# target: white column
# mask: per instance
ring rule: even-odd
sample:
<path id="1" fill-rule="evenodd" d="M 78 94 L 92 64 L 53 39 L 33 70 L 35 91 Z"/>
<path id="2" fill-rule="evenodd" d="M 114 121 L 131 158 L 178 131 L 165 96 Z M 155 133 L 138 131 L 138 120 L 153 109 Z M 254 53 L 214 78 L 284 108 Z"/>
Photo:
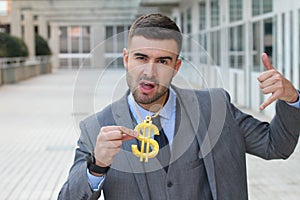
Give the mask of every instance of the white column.
<path id="1" fill-rule="evenodd" d="M 39 35 L 45 39 L 46 40 L 48 40 L 48 32 L 47 27 L 48 29 L 47 22 L 44 16 L 39 15 L 39 25 L 38 23 L 39 29 Z"/>
<path id="2" fill-rule="evenodd" d="M 277 65 L 279 66 L 276 66 L 277 70 L 282 73 L 283 71 L 283 54 L 282 56 L 283 48 L 283 44 L 282 39 L 283 35 L 282 24 L 283 23 L 282 16 L 282 12 L 278 13 L 277 22 L 277 52 L 276 51 L 277 57 Z"/>
<path id="3" fill-rule="evenodd" d="M 191 55 L 192 53 L 191 59 L 192 57 L 192 63 L 196 65 L 197 65 L 200 63 L 200 56 L 197 54 L 201 53 L 197 50 L 199 50 L 199 9 L 198 2 L 193 2 L 192 9 L 191 8 L 192 22 L 192 38 L 193 36 L 192 45 L 192 50 Z M 200 66 L 196 66 L 198 67 Z"/>
<path id="4" fill-rule="evenodd" d="M 28 48 L 29 54 L 29 59 L 32 59 L 35 55 L 35 35 L 34 31 L 33 18 L 32 11 L 30 10 L 25 10 L 23 11 L 24 17 L 24 40 Z"/>
<path id="5" fill-rule="evenodd" d="M 300 80 L 299 73 L 299 62 L 300 64 L 299 57 L 299 30 L 299 24 L 300 12 L 297 10 L 299 9 L 294 9 L 294 15 L 293 13 L 294 18 L 293 23 L 293 60 L 293 66 L 290 67 L 293 67 L 293 71 L 294 73 L 292 74 L 293 78 L 293 83 L 296 88 L 298 88 L 300 85 L 299 78 Z"/>
<path id="6" fill-rule="evenodd" d="M 60 32 L 59 28 L 57 24 L 50 24 L 51 33 L 51 37 L 50 38 L 49 43 L 52 53 L 52 65 L 53 69 L 57 69 L 59 66 L 59 46 L 60 42 L 59 38 Z"/>
<path id="7" fill-rule="evenodd" d="M 290 34 L 290 29 L 291 31 L 290 22 L 290 12 L 286 12 L 285 14 L 285 18 L 283 23 L 285 23 L 285 30 L 282 30 L 286 33 L 284 35 L 286 36 L 284 37 L 285 43 L 284 49 L 285 59 L 285 64 L 284 62 L 285 70 L 285 77 L 290 80 L 291 80 L 291 62 L 290 60 L 291 56 L 290 56 L 292 52 L 289 50 L 291 50 L 290 43 L 291 45 L 290 39 L 291 41 Z"/>
<path id="8" fill-rule="evenodd" d="M 252 11 L 251 1 L 247 0 L 248 1 L 243 1 L 243 20 L 245 23 L 245 70 L 244 68 L 245 76 L 245 106 L 250 108 L 251 107 L 251 86 L 252 88 L 251 79 L 251 75 L 252 71 L 251 62 L 252 55 L 251 54 L 252 49 L 252 45 L 250 44 L 252 31 L 251 25 L 253 25 L 248 21 L 251 19 Z"/>
<path id="9" fill-rule="evenodd" d="M 12 35 L 17 37 L 20 38 L 22 37 L 21 28 L 21 13 L 19 8 L 17 8 L 15 4 L 17 4 L 13 1 L 11 1 L 11 14 L 10 12 L 11 18 L 10 16 L 11 22 L 11 33 Z"/>
<path id="10" fill-rule="evenodd" d="M 229 21 L 229 1 L 227 0 L 220 0 L 220 20 L 221 32 L 220 30 L 221 38 L 221 42 L 220 40 L 221 46 L 221 58 L 220 69 L 221 75 L 220 75 L 223 80 L 222 80 L 224 85 L 222 86 L 226 89 L 229 90 L 230 86 L 229 75 L 230 68 L 229 63 L 229 54 L 228 56 L 229 48 L 229 35 L 228 27 Z"/>
<path id="11" fill-rule="evenodd" d="M 91 58 L 92 68 L 104 68 L 105 66 L 105 26 L 102 24 L 96 24 L 91 27 L 91 34 L 92 42 L 91 47 L 92 49 L 91 54 Z"/>

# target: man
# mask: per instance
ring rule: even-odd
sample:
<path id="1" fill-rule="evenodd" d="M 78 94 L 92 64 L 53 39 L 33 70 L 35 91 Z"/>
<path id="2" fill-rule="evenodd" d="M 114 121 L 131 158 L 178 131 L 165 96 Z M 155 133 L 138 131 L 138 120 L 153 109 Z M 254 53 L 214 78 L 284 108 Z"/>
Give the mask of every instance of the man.
<path id="1" fill-rule="evenodd" d="M 167 17 L 159 14 L 143 15 L 133 23 L 129 32 L 128 49 L 124 49 L 124 63 L 129 90 L 124 97 L 105 108 L 100 112 L 80 122 L 81 134 L 76 151 L 74 163 L 70 171 L 69 177 L 60 192 L 59 199 L 98 199 L 102 190 L 106 199 L 129 199 L 133 200 L 148 199 L 201 199 L 205 200 L 216 199 L 240 200 L 248 198 L 247 189 L 245 152 L 256 155 L 265 159 L 286 158 L 293 152 L 299 136 L 300 124 L 299 94 L 292 84 L 273 68 L 266 54 L 262 56 L 263 62 L 267 70 L 258 77 L 263 94 L 272 94 L 270 98 L 261 105 L 261 110 L 278 99 L 276 106 L 277 112 L 271 123 L 261 122 L 242 112 L 232 105 L 228 94 L 222 89 L 199 90 L 181 89 L 171 84 L 173 78 L 181 67 L 181 61 L 178 57 L 181 50 L 182 37 L 179 29 L 175 23 Z M 141 148 L 143 143 L 137 135 L 142 133 L 133 130 L 136 125 L 141 123 L 150 115 L 150 122 L 160 127 L 159 122 L 155 123 L 155 119 L 159 118 L 163 129 L 159 130 L 161 137 L 151 136 L 151 140 L 157 140 L 161 148 L 157 156 L 153 158 L 149 158 L 148 162 L 142 162 L 133 154 L 132 145 Z M 156 150 L 152 145 L 149 151 Z"/>

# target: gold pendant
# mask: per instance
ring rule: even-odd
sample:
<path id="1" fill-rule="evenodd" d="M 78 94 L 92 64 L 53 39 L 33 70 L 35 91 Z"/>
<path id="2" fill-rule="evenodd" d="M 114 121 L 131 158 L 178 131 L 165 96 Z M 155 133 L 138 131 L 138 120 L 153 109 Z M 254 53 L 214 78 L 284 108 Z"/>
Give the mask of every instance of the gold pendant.
<path id="1" fill-rule="evenodd" d="M 140 162 L 148 162 L 148 158 L 153 158 L 158 154 L 159 150 L 159 145 L 157 141 L 151 138 L 152 135 L 159 135 L 159 131 L 157 127 L 153 124 L 152 125 L 151 116 L 146 116 L 146 120 L 144 120 L 144 122 L 137 125 L 134 130 L 138 132 L 139 133 L 138 140 L 141 141 L 141 150 L 138 150 L 137 145 L 132 145 L 132 151 L 134 155 L 140 158 Z M 150 144 L 152 148 L 152 149 L 151 153 L 150 151 Z M 145 146 L 146 144 L 146 148 L 145 150 Z"/>

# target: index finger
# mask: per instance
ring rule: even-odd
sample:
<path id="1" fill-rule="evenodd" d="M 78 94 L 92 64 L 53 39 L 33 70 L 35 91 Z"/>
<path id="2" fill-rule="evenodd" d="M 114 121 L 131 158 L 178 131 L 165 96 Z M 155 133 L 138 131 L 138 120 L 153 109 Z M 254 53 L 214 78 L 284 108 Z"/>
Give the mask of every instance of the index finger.
<path id="1" fill-rule="evenodd" d="M 129 135 L 127 136 L 138 137 L 138 133 L 137 132 L 133 130 L 123 126 L 119 126 L 120 131 L 124 134 Z"/>
<path id="2" fill-rule="evenodd" d="M 260 110 L 263 110 L 272 103 L 276 100 L 276 98 L 274 94 L 272 94 L 265 102 L 264 101 L 262 105 L 261 103 Z"/>
<path id="3" fill-rule="evenodd" d="M 262 53 L 262 60 L 263 64 L 267 70 L 271 70 L 275 68 L 273 67 L 267 54 L 266 53 Z"/>

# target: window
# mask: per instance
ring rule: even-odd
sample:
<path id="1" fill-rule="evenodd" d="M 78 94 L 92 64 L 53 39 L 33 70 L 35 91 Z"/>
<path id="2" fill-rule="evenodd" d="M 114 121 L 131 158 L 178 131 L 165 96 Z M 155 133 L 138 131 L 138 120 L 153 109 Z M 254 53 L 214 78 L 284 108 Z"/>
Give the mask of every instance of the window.
<path id="1" fill-rule="evenodd" d="M 51 28 L 49 24 L 47 24 L 47 34 L 48 38 L 51 38 Z"/>
<path id="2" fill-rule="evenodd" d="M 252 0 L 252 14 L 253 16 L 260 15 L 266 13 L 272 12 L 273 10 L 273 0 Z"/>
<path id="3" fill-rule="evenodd" d="M 229 30 L 229 42 L 230 40 L 229 47 L 229 53 L 230 67 L 233 68 L 241 69 L 244 67 L 245 59 L 245 36 L 244 38 L 245 32 L 244 27 L 245 26 L 241 25 L 236 27 L 231 27 Z"/>
<path id="4" fill-rule="evenodd" d="M 218 26 L 220 22 L 220 9 L 219 0 L 211 0 L 211 26 L 212 27 Z"/>
<path id="5" fill-rule="evenodd" d="M 123 48 L 127 45 L 125 43 L 126 39 L 124 33 L 125 35 L 125 27 L 123 26 L 118 26 L 116 27 L 117 29 L 117 41 L 118 39 L 117 44 L 117 52 L 122 52 Z"/>
<path id="6" fill-rule="evenodd" d="M 255 71 L 260 72 L 264 70 L 261 64 L 261 54 L 262 52 L 266 52 L 270 58 L 271 62 L 272 61 L 273 49 L 273 22 L 271 18 L 263 20 L 256 22 L 254 22 L 252 27 L 253 31 L 253 37 L 252 35 L 253 41 L 253 47 L 252 51 L 253 59 L 253 71 Z"/>
<path id="7" fill-rule="evenodd" d="M 199 29 L 201 30 L 205 30 L 206 28 L 206 5 L 205 0 L 201 0 L 199 3 Z"/>
<path id="8" fill-rule="evenodd" d="M 90 27 L 86 26 L 85 26 L 83 27 L 82 28 L 82 52 L 85 53 L 90 53 L 91 49 L 90 42 L 91 39 L 90 34 Z"/>
<path id="9" fill-rule="evenodd" d="M 127 39 L 129 26 L 125 25 L 116 25 L 112 26 L 106 26 L 106 31 L 105 35 L 106 39 L 105 44 L 105 62 L 106 66 L 108 66 L 116 68 L 123 66 L 123 61 L 120 56 L 122 55 L 123 48 L 126 47 L 127 43 Z"/>
<path id="10" fill-rule="evenodd" d="M 192 14 L 191 9 L 190 7 L 187 11 L 187 32 L 188 34 L 192 33 Z"/>
<path id="11" fill-rule="evenodd" d="M 239 21 L 237 20 L 242 20 L 243 16 L 243 1 L 241 0 L 230 0 L 230 11 L 229 9 L 230 17 L 230 22 Z"/>
<path id="12" fill-rule="evenodd" d="M 113 36 L 113 27 L 111 26 L 106 26 L 106 34 L 105 38 L 107 39 Z"/>
<path id="13" fill-rule="evenodd" d="M 263 13 L 265 13 L 272 12 L 273 8 L 273 0 L 263 0 Z"/>
<path id="14" fill-rule="evenodd" d="M 181 26 L 181 32 L 184 33 L 185 32 L 184 25 L 184 14 L 182 13 L 180 14 Z"/>
<path id="15" fill-rule="evenodd" d="M 81 34 L 80 31 L 80 27 L 76 26 L 72 26 L 74 27 L 71 27 L 70 38 L 71 36 L 71 50 L 72 48 L 71 52 L 74 53 L 79 53 L 79 39 Z"/>
<path id="16" fill-rule="evenodd" d="M 68 53 L 68 36 L 67 27 L 60 27 L 60 53 Z"/>
<path id="17" fill-rule="evenodd" d="M 113 33 L 113 26 L 106 26 L 106 32 L 105 39 L 106 37 L 105 45 L 105 49 L 106 53 L 114 52 L 113 51 L 113 37 L 112 39 Z"/>
<path id="18" fill-rule="evenodd" d="M 59 28 L 60 30 L 60 53 L 90 53 L 91 49 L 90 42 L 91 38 L 90 37 L 90 27 L 88 26 L 79 26 L 65 27 L 63 26 Z"/>
<path id="19" fill-rule="evenodd" d="M 25 29 L 24 25 L 21 25 L 21 37 L 24 41 L 24 39 L 25 35 L 24 37 L 25 33 Z"/>
<path id="20" fill-rule="evenodd" d="M 34 32 L 35 34 L 39 34 L 39 27 L 35 25 L 34 28 Z"/>
<path id="21" fill-rule="evenodd" d="M 221 48 L 220 36 L 220 32 L 219 30 L 217 31 L 211 32 L 211 41 L 210 39 L 211 45 L 211 56 L 213 60 L 214 63 L 213 64 L 220 66 L 221 60 L 221 52 L 220 54 L 221 49 L 220 46 Z"/>
<path id="22" fill-rule="evenodd" d="M 262 52 L 261 47 L 261 42 L 262 38 L 260 36 L 261 31 L 260 22 L 256 22 L 252 24 L 253 34 L 253 52 L 252 50 L 253 54 L 253 71 L 260 71 L 260 52 Z"/>
<path id="23" fill-rule="evenodd" d="M 199 41 L 200 47 L 199 45 L 200 59 L 200 63 L 205 64 L 207 64 L 207 38 L 206 33 L 200 33 L 199 36 Z"/>

